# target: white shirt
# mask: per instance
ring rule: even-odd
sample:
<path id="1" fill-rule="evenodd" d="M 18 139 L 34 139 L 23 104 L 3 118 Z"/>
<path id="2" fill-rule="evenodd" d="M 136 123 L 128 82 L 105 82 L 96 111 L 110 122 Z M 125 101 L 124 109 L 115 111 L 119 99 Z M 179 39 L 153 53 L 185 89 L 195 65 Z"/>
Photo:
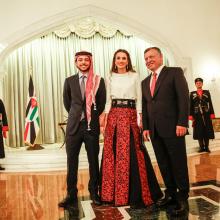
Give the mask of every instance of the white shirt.
<path id="1" fill-rule="evenodd" d="M 142 101 L 141 84 L 139 76 L 139 74 L 135 72 L 128 72 L 123 74 L 115 73 L 111 73 L 109 77 L 105 80 L 106 84 L 107 98 L 105 109 L 106 114 L 107 113 L 109 112 L 111 107 L 112 99 L 131 99 L 136 101 L 136 108 L 138 113 L 142 113 Z"/>

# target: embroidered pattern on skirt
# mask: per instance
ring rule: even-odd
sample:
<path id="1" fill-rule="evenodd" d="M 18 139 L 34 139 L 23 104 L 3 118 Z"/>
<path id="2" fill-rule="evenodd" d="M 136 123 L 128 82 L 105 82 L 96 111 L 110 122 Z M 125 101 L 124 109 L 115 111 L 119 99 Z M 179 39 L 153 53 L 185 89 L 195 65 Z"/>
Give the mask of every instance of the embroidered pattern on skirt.
<path id="1" fill-rule="evenodd" d="M 145 205 L 149 205 L 153 203 L 150 192 L 147 179 L 147 173 L 146 171 L 144 155 L 140 148 L 140 136 L 139 129 L 137 123 L 137 113 L 135 109 L 127 108 L 120 108 L 112 108 L 109 113 L 108 118 L 107 124 L 105 132 L 105 136 L 103 153 L 102 176 L 101 199 L 104 201 L 110 202 L 114 201 L 116 206 L 126 205 L 128 204 L 129 196 L 130 155 L 130 130 L 131 128 L 134 137 L 135 149 L 137 156 L 137 161 L 139 169 L 139 173 L 141 185 L 142 195 L 142 199 Z M 113 141 L 115 129 L 116 129 L 116 162 L 115 160 L 113 150 Z"/>

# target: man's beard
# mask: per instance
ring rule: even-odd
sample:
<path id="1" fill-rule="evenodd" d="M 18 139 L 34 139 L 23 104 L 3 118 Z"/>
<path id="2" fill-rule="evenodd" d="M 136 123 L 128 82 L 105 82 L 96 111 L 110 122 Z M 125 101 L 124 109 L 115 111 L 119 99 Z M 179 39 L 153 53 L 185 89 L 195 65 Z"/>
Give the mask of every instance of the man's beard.
<path id="1" fill-rule="evenodd" d="M 78 69 L 82 72 L 88 72 L 90 68 L 90 65 L 88 68 L 84 70 L 85 69 L 82 70 L 79 66 Z"/>

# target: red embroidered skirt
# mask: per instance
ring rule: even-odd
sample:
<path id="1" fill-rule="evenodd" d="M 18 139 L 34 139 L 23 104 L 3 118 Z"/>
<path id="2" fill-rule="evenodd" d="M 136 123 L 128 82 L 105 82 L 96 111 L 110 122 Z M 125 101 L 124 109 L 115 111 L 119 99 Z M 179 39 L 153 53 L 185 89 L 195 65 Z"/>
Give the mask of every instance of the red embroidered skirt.
<path id="1" fill-rule="evenodd" d="M 125 108 L 113 107 L 109 112 L 107 124 L 105 132 L 104 147 L 103 151 L 102 164 L 101 197 L 102 201 L 110 202 L 114 202 L 116 206 L 129 205 L 129 194 L 130 162 L 130 136 L 132 131 L 134 142 L 137 161 L 137 165 L 140 178 L 142 200 L 145 205 L 149 205 L 153 203 L 153 202 L 149 188 L 145 160 L 143 151 L 140 148 L 140 134 L 139 129 L 137 123 L 137 114 L 136 109 L 129 108 Z M 113 146 L 113 142 L 115 131 L 116 133 L 116 145 L 115 156 L 114 153 Z"/>

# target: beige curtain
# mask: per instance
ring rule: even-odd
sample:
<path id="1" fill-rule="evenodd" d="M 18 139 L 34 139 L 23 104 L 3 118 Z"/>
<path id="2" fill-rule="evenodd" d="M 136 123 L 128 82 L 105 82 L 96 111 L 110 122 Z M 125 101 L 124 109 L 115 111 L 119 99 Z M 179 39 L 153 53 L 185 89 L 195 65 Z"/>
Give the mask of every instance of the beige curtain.
<path id="1" fill-rule="evenodd" d="M 133 36 L 126 36 L 118 31 L 112 38 L 106 38 L 97 33 L 90 38 L 86 39 L 80 37 L 72 32 L 67 38 L 60 38 L 53 33 L 33 41 L 19 48 L 10 54 L 5 61 L 5 68 L 7 73 L 4 78 L 4 100 L 6 107 L 9 123 L 10 132 L 7 142 L 8 146 L 13 147 L 19 147 L 24 146 L 23 138 L 25 118 L 25 113 L 27 101 L 29 76 L 32 73 L 35 90 L 39 105 L 40 125 L 40 132 L 36 143 L 54 143 L 63 141 L 63 135 L 60 128 L 58 127 L 58 123 L 63 121 L 67 118 L 67 114 L 63 106 L 62 96 L 64 79 L 69 76 L 76 73 L 74 62 L 74 53 L 81 50 L 87 50 L 93 52 L 94 66 L 96 73 L 104 77 L 108 75 L 111 65 L 113 54 L 117 49 L 122 48 L 129 51 L 134 67 L 140 74 L 142 78 L 147 77 L 147 73 L 143 57 L 143 53 L 146 48 L 152 45 Z M 167 59 L 165 64 L 168 64 Z"/>

